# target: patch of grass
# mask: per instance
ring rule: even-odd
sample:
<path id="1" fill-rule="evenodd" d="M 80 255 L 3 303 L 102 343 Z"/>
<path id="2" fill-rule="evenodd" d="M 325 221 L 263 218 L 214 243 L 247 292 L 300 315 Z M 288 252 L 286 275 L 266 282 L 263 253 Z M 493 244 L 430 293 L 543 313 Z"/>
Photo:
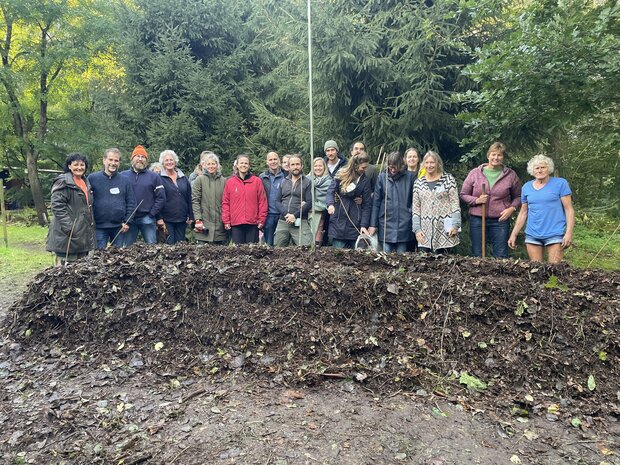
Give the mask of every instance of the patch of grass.
<path id="1" fill-rule="evenodd" d="M 574 266 L 583 268 L 587 267 L 594 258 L 590 268 L 597 268 L 607 270 L 620 270 L 620 231 L 612 236 L 614 230 L 609 228 L 600 229 L 593 225 L 586 224 L 578 218 L 576 222 L 574 234 L 574 245 L 567 250 L 565 254 L 566 260 Z M 594 259 L 597 253 L 602 247 L 602 250 L 596 259 Z M 606 245 L 606 243 L 611 236 L 611 239 Z"/>
<path id="2" fill-rule="evenodd" d="M 47 229 L 39 226 L 10 225 L 7 227 L 8 233 L 8 248 L 4 246 L 4 230 L 0 227 L 0 278 L 10 276 L 36 273 L 52 265 L 53 263 L 52 255 L 45 251 L 45 238 L 47 234 Z"/>

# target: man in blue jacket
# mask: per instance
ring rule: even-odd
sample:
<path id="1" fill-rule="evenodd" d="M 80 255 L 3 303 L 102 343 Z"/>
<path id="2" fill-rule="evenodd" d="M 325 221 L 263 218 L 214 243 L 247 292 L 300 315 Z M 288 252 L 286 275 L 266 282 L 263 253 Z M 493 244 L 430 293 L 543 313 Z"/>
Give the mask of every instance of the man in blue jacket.
<path id="1" fill-rule="evenodd" d="M 116 148 L 110 148 L 105 151 L 103 158 L 103 170 L 92 174 L 88 177 L 93 193 L 93 212 L 95 221 L 97 246 L 100 250 L 106 248 L 109 242 L 118 247 L 124 247 L 125 233 L 129 230 L 132 214 L 136 206 L 136 201 L 132 185 L 126 177 L 120 175 L 118 171 L 121 159 L 120 151 Z"/>
<path id="2" fill-rule="evenodd" d="M 148 154 L 142 145 L 138 145 L 133 151 L 131 157 L 131 169 L 122 172 L 121 174 L 129 180 L 133 187 L 137 203 L 137 207 L 134 218 L 126 235 L 125 242 L 126 246 L 132 245 L 137 239 L 139 233 L 141 233 L 144 240 L 147 244 L 156 243 L 157 239 L 156 232 L 156 219 L 162 208 L 166 199 L 164 188 L 162 183 L 161 176 L 147 169 L 148 163 Z"/>
<path id="3" fill-rule="evenodd" d="M 280 214 L 276 205 L 276 200 L 280 186 L 287 174 L 281 168 L 279 155 L 273 151 L 269 151 L 266 156 L 266 162 L 268 169 L 259 175 L 266 193 L 268 201 L 268 215 L 263 230 L 265 242 L 270 246 L 274 246 L 274 240 L 275 232 Z"/>

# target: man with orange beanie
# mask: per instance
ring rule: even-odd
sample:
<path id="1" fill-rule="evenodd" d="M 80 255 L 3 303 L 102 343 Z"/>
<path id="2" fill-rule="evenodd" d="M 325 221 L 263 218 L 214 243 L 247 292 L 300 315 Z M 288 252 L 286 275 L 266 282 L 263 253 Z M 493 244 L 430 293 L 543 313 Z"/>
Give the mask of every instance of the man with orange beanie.
<path id="1" fill-rule="evenodd" d="M 131 157 L 131 169 L 122 172 L 121 174 L 129 179 L 132 184 L 138 206 L 129 230 L 125 235 L 125 246 L 132 245 L 137 239 L 139 233 L 141 233 L 144 240 L 148 245 L 157 241 L 156 232 L 156 218 L 163 206 L 166 198 L 161 176 L 147 169 L 148 165 L 148 153 L 142 145 L 137 145 L 133 151 Z"/>

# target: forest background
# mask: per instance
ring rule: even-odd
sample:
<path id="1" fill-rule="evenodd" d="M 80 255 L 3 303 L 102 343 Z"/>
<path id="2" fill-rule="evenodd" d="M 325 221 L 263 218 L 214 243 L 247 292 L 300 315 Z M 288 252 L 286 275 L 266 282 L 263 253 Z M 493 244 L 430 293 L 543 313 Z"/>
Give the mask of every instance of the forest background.
<path id="1" fill-rule="evenodd" d="M 583 215 L 603 213 L 615 223 L 620 209 L 620 111 L 620 6 L 617 1 L 487 0 L 398 1 L 394 0 L 312 0 L 312 28 L 314 156 L 322 155 L 323 141 L 335 138 L 346 155 L 349 142 L 364 139 L 374 161 L 383 152 L 413 148 L 438 150 L 460 182 L 469 169 L 485 160 L 486 148 L 496 139 L 506 142 L 509 154 L 508 164 L 526 181 L 525 161 L 541 151 L 555 159 L 558 174 L 568 179 Z M 45 204 L 53 175 L 44 170 L 60 169 L 68 152 L 84 152 L 99 170 L 105 147 L 120 147 L 127 168 L 130 150 L 138 143 L 146 146 L 153 162 L 163 148 L 177 151 L 183 171 L 192 172 L 201 151 L 211 149 L 221 156 L 225 172 L 229 172 L 234 155 L 250 153 L 256 172 L 264 167 L 265 152 L 301 153 L 309 167 L 310 143 L 308 88 L 308 12 L 305 0 L 4 0 L 0 5 L 0 163 L 18 188 L 9 190 L 9 201 L 34 205 L 40 223 L 45 223 Z"/>

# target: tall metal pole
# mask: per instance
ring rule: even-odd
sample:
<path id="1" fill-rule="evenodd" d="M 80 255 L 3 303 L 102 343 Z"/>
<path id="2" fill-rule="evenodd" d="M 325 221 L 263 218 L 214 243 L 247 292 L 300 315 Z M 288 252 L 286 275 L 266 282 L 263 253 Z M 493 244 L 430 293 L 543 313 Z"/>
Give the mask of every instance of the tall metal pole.
<path id="1" fill-rule="evenodd" d="M 311 20 L 311 0 L 307 0 L 307 4 L 308 26 L 308 60 L 309 82 L 309 108 L 310 130 L 310 156 L 312 160 L 314 154 L 313 133 L 313 92 L 312 69 L 312 43 Z"/>
<path id="2" fill-rule="evenodd" d="M 310 171 L 313 175 L 314 142 L 313 144 L 313 96 L 312 73 L 312 45 L 311 12 L 311 0 L 307 0 L 308 44 L 308 63 L 309 81 L 308 85 L 309 103 L 310 151 Z M 315 190 L 313 185 L 311 190 L 312 196 L 312 222 L 315 222 Z M 316 248 L 314 233 L 311 242 L 311 250 L 314 252 Z M 311 233 L 313 228 L 311 227 Z"/>
<path id="3" fill-rule="evenodd" d="M 4 239 L 5 247 L 8 248 L 7 217 L 5 205 L 4 187 L 2 178 L 0 178 L 0 206 L 1 214 L 3 222 L 3 235 Z"/>

